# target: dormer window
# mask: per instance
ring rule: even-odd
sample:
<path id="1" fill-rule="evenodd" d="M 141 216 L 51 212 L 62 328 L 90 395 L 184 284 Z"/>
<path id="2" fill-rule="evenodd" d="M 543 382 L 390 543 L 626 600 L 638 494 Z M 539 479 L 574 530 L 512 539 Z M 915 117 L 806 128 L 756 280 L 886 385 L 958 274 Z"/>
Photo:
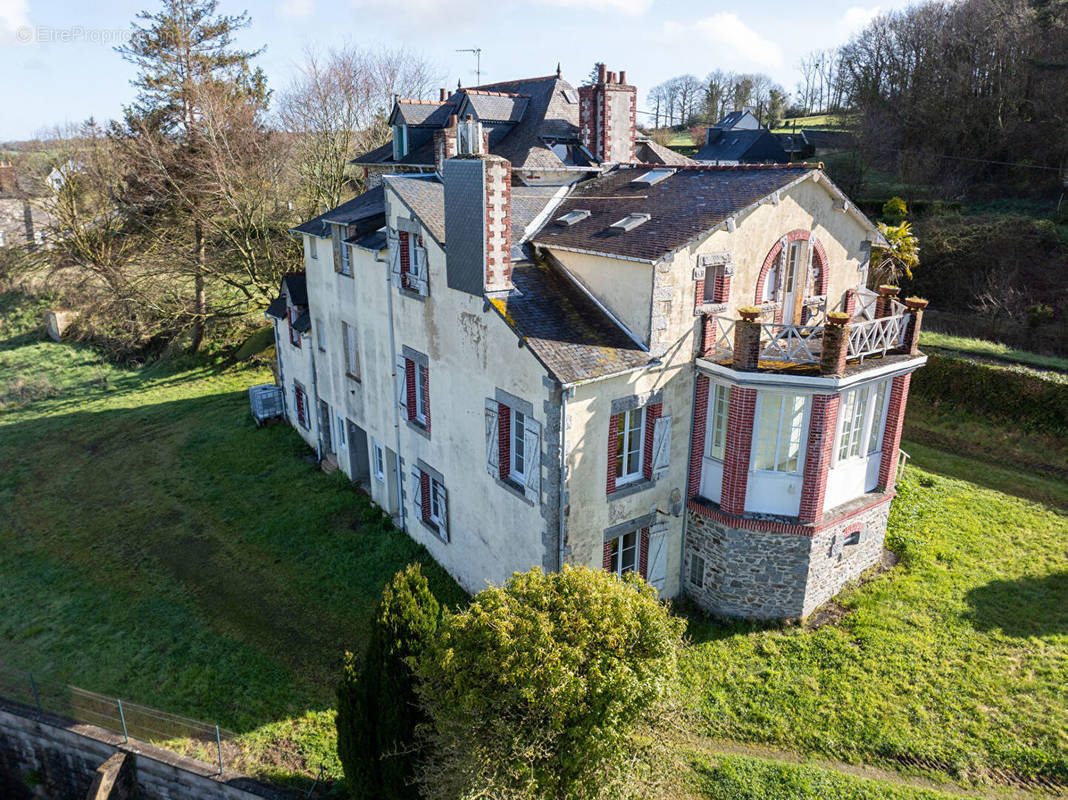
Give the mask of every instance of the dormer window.
<path id="1" fill-rule="evenodd" d="M 392 125 L 393 135 L 393 161 L 399 161 L 408 155 L 408 138 L 406 125 Z"/>
<path id="2" fill-rule="evenodd" d="M 647 213 L 633 213 L 612 224 L 609 228 L 618 233 L 631 231 L 651 219 L 651 215 Z"/>
<path id="3" fill-rule="evenodd" d="M 458 147 L 458 153 L 462 155 L 467 154 L 474 154 L 482 152 L 482 127 L 480 122 L 469 115 L 466 119 L 459 123 L 457 127 Z"/>
<path id="4" fill-rule="evenodd" d="M 647 187 L 652 186 L 664 180 L 674 174 L 676 170 L 670 169 L 654 169 L 630 181 L 632 186 L 636 186 Z"/>
<path id="5" fill-rule="evenodd" d="M 563 215 L 555 220 L 556 224 L 565 227 L 569 227 L 589 217 L 592 213 L 588 210 L 577 209 L 569 212 Z"/>

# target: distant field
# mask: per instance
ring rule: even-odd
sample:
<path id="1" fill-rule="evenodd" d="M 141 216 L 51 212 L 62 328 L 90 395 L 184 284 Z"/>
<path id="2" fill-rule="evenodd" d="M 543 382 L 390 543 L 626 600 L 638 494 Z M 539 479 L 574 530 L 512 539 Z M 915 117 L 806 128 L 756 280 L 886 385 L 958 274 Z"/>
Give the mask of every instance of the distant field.
<path id="1" fill-rule="evenodd" d="M 920 346 L 933 347 L 958 353 L 982 357 L 1010 363 L 1015 363 L 1037 368 L 1041 370 L 1052 370 L 1068 374 L 1068 358 L 1063 358 L 1033 353 L 996 342 L 981 339 L 957 336 L 929 331 L 922 331 L 920 335 Z"/>
<path id="2" fill-rule="evenodd" d="M 785 119 L 781 128 L 777 129 L 777 132 L 787 132 L 795 128 L 809 128 L 840 129 L 849 125 L 852 119 L 848 116 L 825 114 Z"/>

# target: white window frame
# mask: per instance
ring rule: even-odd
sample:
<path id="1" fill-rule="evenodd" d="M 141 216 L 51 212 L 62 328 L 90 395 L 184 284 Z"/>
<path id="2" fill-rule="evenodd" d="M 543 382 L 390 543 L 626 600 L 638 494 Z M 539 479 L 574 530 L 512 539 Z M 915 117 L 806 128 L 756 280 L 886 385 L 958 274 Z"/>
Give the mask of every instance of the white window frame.
<path id="1" fill-rule="evenodd" d="M 385 455 L 383 445 L 377 440 L 373 440 L 372 449 L 372 465 L 375 479 L 380 482 L 385 483 Z"/>
<path id="2" fill-rule="evenodd" d="M 691 584 L 698 588 L 703 588 L 706 569 L 706 563 L 704 557 L 697 553 L 690 553 L 690 567 L 688 576 Z M 698 569 L 698 561 L 700 565 L 700 569 Z"/>
<path id="3" fill-rule="evenodd" d="M 341 242 L 341 263 L 339 273 L 348 277 L 352 277 L 351 257 L 348 244 L 343 239 Z"/>
<path id="4" fill-rule="evenodd" d="M 759 407 L 754 420 L 756 430 L 753 439 L 752 467 L 756 472 L 790 475 L 800 474 L 804 468 L 805 437 L 808 403 L 808 395 L 783 392 L 761 392 L 759 394 Z M 765 424 L 765 408 L 772 399 L 780 404 L 774 429 Z M 760 466 L 762 454 L 766 454 L 765 442 L 770 442 L 772 433 L 775 439 L 770 449 L 772 467 Z M 796 442 L 792 441 L 796 430 Z M 791 415 L 787 420 L 788 408 Z M 797 411 L 798 400 L 801 407 Z M 796 419 L 796 428 L 792 423 Z M 784 425 L 789 420 L 790 426 Z"/>
<path id="5" fill-rule="evenodd" d="M 833 452 L 833 464 L 866 459 L 881 450 L 890 389 L 890 378 L 852 388 L 841 394 L 836 434 Z M 863 407 L 858 407 L 858 398 L 862 399 Z"/>
<path id="6" fill-rule="evenodd" d="M 615 481 L 616 486 L 632 483 L 643 479 L 644 440 L 646 416 L 646 406 L 639 408 L 617 413 L 616 416 L 623 416 L 623 428 L 617 427 L 616 460 L 618 465 L 613 465 L 613 469 L 617 470 Z M 636 432 L 637 442 L 636 463 L 632 463 L 630 435 L 636 435 L 632 432 Z M 638 414 L 638 426 L 634 427 L 632 418 L 634 414 Z M 621 475 L 618 466 L 620 457 L 623 458 Z M 620 448 L 620 440 L 621 436 L 624 447 Z"/>
<path id="7" fill-rule="evenodd" d="M 610 572 L 621 577 L 628 572 L 639 572 L 640 564 L 641 529 L 636 529 L 610 540 L 612 545 L 611 558 L 611 567 Z M 633 560 L 629 567 L 625 570 L 624 555 L 629 552 Z M 632 544 L 628 545 L 626 541 L 628 537 L 633 537 Z"/>
<path id="8" fill-rule="evenodd" d="M 345 368 L 347 377 L 360 381 L 360 365 L 356 337 L 355 327 L 347 322 L 342 321 L 342 340 L 345 359 Z"/>
<path id="9" fill-rule="evenodd" d="M 729 410 L 730 388 L 728 384 L 712 381 L 709 390 L 709 404 L 707 410 L 705 456 L 718 461 L 724 461 L 725 448 Z"/>
<path id="10" fill-rule="evenodd" d="M 426 416 L 426 401 L 424 383 L 424 374 L 428 374 L 428 368 L 420 363 L 415 363 L 415 398 L 416 406 L 415 419 L 425 427 L 427 421 Z"/>
<path id="11" fill-rule="evenodd" d="M 511 408 L 509 455 L 510 457 L 509 476 L 521 486 L 525 486 L 526 480 L 526 467 L 528 459 L 524 450 L 525 424 L 526 416 L 519 410 Z M 517 454 L 517 449 L 523 449 L 523 454 Z"/>
<path id="12" fill-rule="evenodd" d="M 309 255 L 311 259 L 318 259 L 317 244 L 318 237 L 314 236 L 309 236 Z"/>

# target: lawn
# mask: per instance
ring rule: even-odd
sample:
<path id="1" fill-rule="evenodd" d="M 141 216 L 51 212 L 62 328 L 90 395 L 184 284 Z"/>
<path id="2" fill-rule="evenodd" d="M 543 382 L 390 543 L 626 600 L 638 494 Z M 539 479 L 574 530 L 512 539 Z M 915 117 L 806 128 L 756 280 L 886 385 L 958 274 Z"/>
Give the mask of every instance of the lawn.
<path id="1" fill-rule="evenodd" d="M 920 331 L 920 347 L 937 349 L 954 353 L 975 356 L 1000 362 L 1019 364 L 1044 370 L 1050 370 L 1062 373 L 1068 373 L 1068 359 L 1060 357 L 1033 353 L 1015 348 L 1005 344 L 981 339 L 958 336 L 931 331 Z"/>
<path id="2" fill-rule="evenodd" d="M 105 365 L 89 348 L 43 341 L 31 314 L 6 313 L 0 344 L 0 480 L 0 664 L 222 725 L 236 732 L 249 770 L 268 775 L 339 775 L 332 722 L 333 687 L 343 650 L 362 647 L 371 610 L 386 579 L 410 560 L 422 561 L 441 600 L 457 605 L 465 596 L 420 547 L 391 527 L 341 476 L 318 473 L 297 434 L 281 425 L 256 430 L 248 413 L 246 387 L 268 378 L 264 367 L 213 363 L 176 373 L 156 366 L 131 371 Z M 818 629 L 716 623 L 692 614 L 680 699 L 692 738 L 765 743 L 788 751 L 853 762 L 865 761 L 963 782 L 1068 782 L 1068 526 L 1056 507 L 1066 496 L 1062 481 L 923 444 L 924 436 L 908 448 L 914 459 L 893 513 L 891 539 L 905 558 L 897 568 L 843 597 L 844 619 Z M 679 772 L 686 792 L 711 797 L 931 797 L 909 788 L 882 795 L 880 785 L 802 765 L 782 766 L 738 757 L 701 756 Z M 1049 444 L 1029 439 L 1017 447 L 1031 453 Z M 781 794 L 740 793 L 780 784 Z"/>
<path id="3" fill-rule="evenodd" d="M 135 371 L 105 367 L 90 349 L 47 341 L 36 330 L 0 341 L 0 392 L 33 382 L 37 399 L 0 413 L 0 636 L 0 664 L 216 724 L 237 732 L 253 752 L 281 742 L 298 751 L 283 771 L 315 773 L 323 759 L 329 776 L 339 774 L 332 744 L 333 689 L 344 650 L 363 648 L 370 613 L 388 577 L 411 561 L 424 562 L 436 593 L 446 603 L 460 603 L 465 596 L 419 545 L 394 528 L 338 473 L 327 477 L 306 461 L 307 449 L 293 431 L 280 424 L 257 430 L 248 411 L 247 386 L 270 378 L 262 367 L 205 367 L 175 374 L 156 367 Z"/>

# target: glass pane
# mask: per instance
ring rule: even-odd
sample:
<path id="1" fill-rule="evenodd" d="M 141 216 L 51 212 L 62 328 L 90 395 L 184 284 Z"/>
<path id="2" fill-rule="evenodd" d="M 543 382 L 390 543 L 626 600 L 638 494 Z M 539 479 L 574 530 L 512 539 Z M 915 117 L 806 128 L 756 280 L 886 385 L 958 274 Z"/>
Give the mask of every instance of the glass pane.
<path id="1" fill-rule="evenodd" d="M 623 573 L 632 571 L 636 568 L 637 542 L 637 535 L 635 531 L 624 535 L 621 539 L 622 543 L 621 563 L 620 572 Z"/>
<path id="2" fill-rule="evenodd" d="M 756 465 L 757 470 L 774 470 L 782 406 L 782 396 L 764 393 L 761 398 L 761 411 L 759 424 Z"/>
<path id="3" fill-rule="evenodd" d="M 617 538 L 612 541 L 612 549 L 610 562 L 611 564 L 611 571 L 617 573 L 619 572 L 620 540 Z"/>
<path id="4" fill-rule="evenodd" d="M 844 395 L 841 407 L 840 438 L 838 457 L 840 460 L 847 458 L 850 447 L 850 439 L 852 428 L 852 420 L 856 398 L 856 390 L 851 390 Z"/>
<path id="5" fill-rule="evenodd" d="M 787 399 L 788 407 L 788 417 L 786 424 L 788 431 L 788 438 L 785 444 L 785 458 L 781 460 L 783 470 L 789 472 L 798 472 L 798 467 L 802 433 L 805 398 L 801 396 L 794 396 Z"/>
<path id="6" fill-rule="evenodd" d="M 856 390 L 857 397 L 853 411 L 849 456 L 853 457 L 860 456 L 861 438 L 862 429 L 868 402 L 869 388 L 865 386 Z"/>
<path id="7" fill-rule="evenodd" d="M 881 382 L 876 390 L 874 401 L 874 405 L 869 434 L 868 446 L 867 450 L 869 454 L 874 452 L 879 449 L 880 443 L 880 436 L 885 398 L 887 387 L 887 382 Z"/>
<path id="8" fill-rule="evenodd" d="M 619 478 L 623 476 L 626 451 L 625 443 L 626 439 L 626 414 L 618 414 L 616 417 L 617 433 L 616 442 L 616 477 Z"/>

